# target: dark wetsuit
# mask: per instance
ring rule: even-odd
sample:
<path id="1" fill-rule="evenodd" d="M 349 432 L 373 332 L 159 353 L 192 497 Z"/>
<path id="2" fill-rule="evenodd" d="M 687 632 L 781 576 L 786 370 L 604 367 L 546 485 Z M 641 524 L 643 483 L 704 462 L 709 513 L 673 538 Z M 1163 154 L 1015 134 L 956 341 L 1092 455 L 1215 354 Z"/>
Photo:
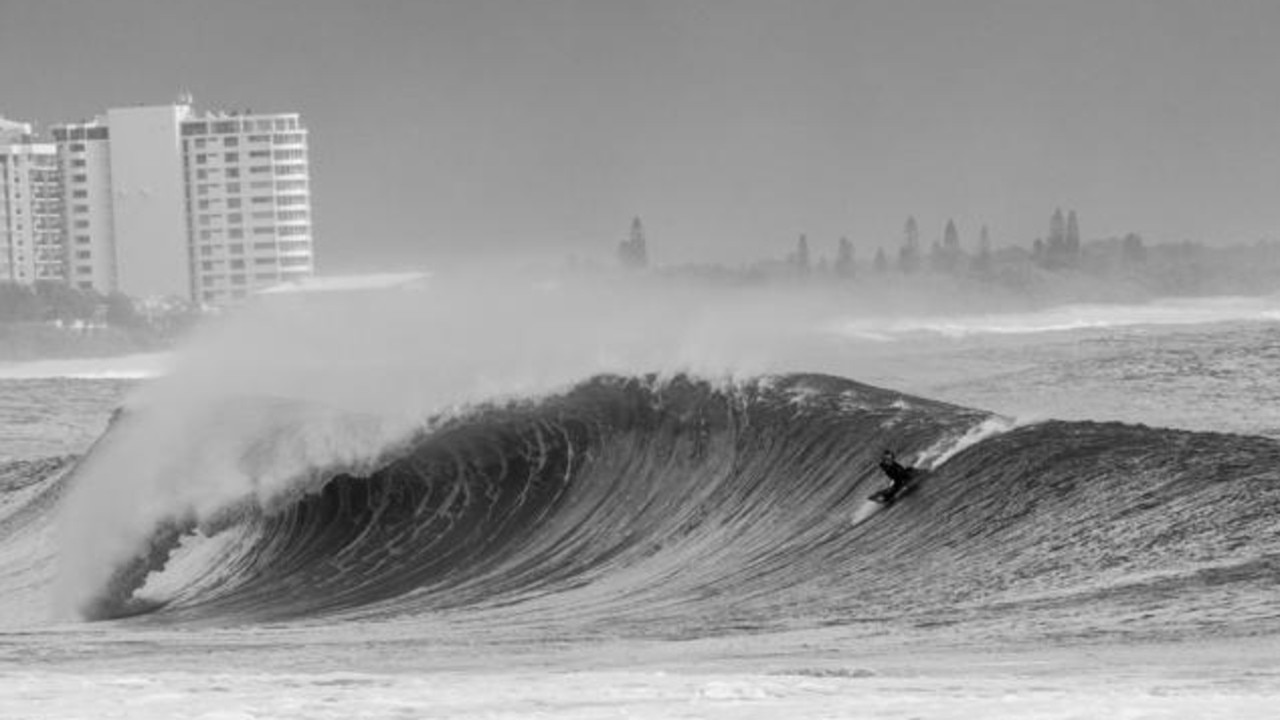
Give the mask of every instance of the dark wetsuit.
<path id="1" fill-rule="evenodd" d="M 881 469 L 891 481 L 891 485 L 886 492 L 890 494 L 895 494 L 914 476 L 914 469 L 903 466 L 894 459 L 886 458 L 880 461 L 879 465 Z"/>

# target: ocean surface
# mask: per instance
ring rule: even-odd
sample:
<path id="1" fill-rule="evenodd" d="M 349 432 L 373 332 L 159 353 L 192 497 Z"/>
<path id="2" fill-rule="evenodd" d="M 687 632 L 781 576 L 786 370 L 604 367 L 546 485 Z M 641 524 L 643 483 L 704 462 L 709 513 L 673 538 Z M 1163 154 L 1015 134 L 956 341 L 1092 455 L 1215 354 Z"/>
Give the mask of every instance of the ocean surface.
<path id="1" fill-rule="evenodd" d="M 177 356 L 0 366 L 0 718 L 627 717 L 1273 717 L 1280 695 L 1280 297 L 1183 300 L 1137 306 L 1072 306 L 1025 314 L 877 319 L 832 312 L 795 333 L 766 361 L 720 373 L 684 359 L 645 371 L 606 361 L 582 364 L 522 352 L 490 366 L 440 333 L 428 347 L 395 345 L 375 363 L 332 355 L 314 364 L 314 332 L 268 312 L 248 331 L 233 322 Z M 866 499 L 884 484 L 875 461 L 885 447 L 924 470 L 912 493 L 886 509 Z M 562 369 L 549 379 L 500 382 L 499 373 L 539 362 Z M 453 354 L 456 362 L 422 366 L 416 361 Z"/>

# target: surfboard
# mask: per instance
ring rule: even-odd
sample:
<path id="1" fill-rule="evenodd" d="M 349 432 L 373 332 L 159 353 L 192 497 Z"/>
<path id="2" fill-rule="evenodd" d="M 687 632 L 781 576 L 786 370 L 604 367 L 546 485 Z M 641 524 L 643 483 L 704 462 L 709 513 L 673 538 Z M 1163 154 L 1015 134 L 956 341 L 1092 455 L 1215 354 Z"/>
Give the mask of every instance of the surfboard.
<path id="1" fill-rule="evenodd" d="M 902 486 L 896 491 L 890 488 L 881 490 L 868 496 L 868 500 L 881 504 L 887 507 L 893 504 L 903 493 L 906 486 Z"/>
<path id="2" fill-rule="evenodd" d="M 851 525 L 857 525 L 866 520 L 881 510 L 887 509 L 899 500 L 913 492 L 926 472 L 919 468 L 912 468 L 912 477 L 895 492 L 888 488 L 882 489 L 868 496 L 866 501 L 854 512 L 851 518 Z"/>

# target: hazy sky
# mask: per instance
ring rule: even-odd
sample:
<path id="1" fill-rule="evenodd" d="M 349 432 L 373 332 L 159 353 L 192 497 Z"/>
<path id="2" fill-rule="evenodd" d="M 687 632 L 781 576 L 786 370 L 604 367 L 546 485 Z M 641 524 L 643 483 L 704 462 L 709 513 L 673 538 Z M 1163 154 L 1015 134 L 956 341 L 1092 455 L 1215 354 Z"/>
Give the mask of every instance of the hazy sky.
<path id="1" fill-rule="evenodd" d="M 199 107 L 301 112 L 310 130 L 318 263 L 322 272 L 431 265 L 446 257 L 503 251 L 609 258 L 635 214 L 643 218 L 656 262 L 717 261 L 731 264 L 786 254 L 804 231 L 816 253 L 830 255 L 839 236 L 847 234 L 865 260 L 877 245 L 897 246 L 906 215 L 915 213 L 927 242 L 953 217 L 968 248 L 986 222 L 997 245 L 1024 244 L 1045 233 L 1054 207 L 1077 208 L 1085 239 L 1137 230 L 1151 242 L 1191 239 L 1219 242 L 1280 237 L 1280 2 L 1026 2 L 803 2 L 410 1 L 0 0 L 0 115 L 42 124 L 90 117 L 112 106 L 167 103 L 188 89 Z"/>

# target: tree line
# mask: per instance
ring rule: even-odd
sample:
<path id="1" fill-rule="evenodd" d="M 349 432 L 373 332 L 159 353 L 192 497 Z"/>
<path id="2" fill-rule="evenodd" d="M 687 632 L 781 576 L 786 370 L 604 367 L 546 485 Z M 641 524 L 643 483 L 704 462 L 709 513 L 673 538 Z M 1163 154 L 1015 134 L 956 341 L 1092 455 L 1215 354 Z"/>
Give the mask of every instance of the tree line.
<path id="1" fill-rule="evenodd" d="M 875 281 L 900 276 L 950 276 L 970 283 L 994 285 L 1006 290 L 1035 294 L 1038 286 L 1078 283 L 1097 290 L 1105 282 L 1150 295 L 1268 292 L 1280 288 L 1280 244 L 1273 241 L 1216 248 L 1193 242 L 1148 245 L 1138 233 L 1082 241 L 1080 218 L 1075 210 L 1055 209 L 1048 218 L 1047 233 L 1023 245 L 994 248 L 989 227 L 982 225 L 971 248 L 964 247 L 955 221 L 948 219 L 940 236 L 925 249 L 916 217 L 907 217 L 895 253 L 879 246 L 868 263 L 859 263 L 853 243 L 846 237 L 838 238 L 830 258 L 815 255 L 808 236 L 801 233 L 792 250 L 780 260 L 764 260 L 736 270 L 705 266 L 692 271 L 700 274 L 754 280 L 793 278 L 839 282 Z M 619 253 L 626 268 L 644 268 L 649 260 L 640 219 L 633 220 L 631 237 L 621 245 Z"/>
<path id="2" fill-rule="evenodd" d="M 104 323 L 121 326 L 137 326 L 142 320 L 129 298 L 119 293 L 104 295 L 92 290 L 82 290 L 71 287 L 64 282 L 52 280 L 39 280 L 29 285 L 10 281 L 0 281 L 0 322 L 9 323 L 60 321 L 66 323 Z"/>

